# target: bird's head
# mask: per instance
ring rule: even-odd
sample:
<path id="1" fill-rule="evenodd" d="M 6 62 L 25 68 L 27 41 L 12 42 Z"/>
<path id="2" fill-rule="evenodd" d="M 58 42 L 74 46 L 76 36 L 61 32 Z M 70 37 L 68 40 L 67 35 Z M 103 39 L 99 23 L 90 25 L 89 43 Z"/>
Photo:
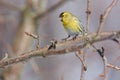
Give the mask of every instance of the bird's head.
<path id="1" fill-rule="evenodd" d="M 61 18 L 61 22 L 63 19 L 69 19 L 73 16 L 72 15 L 70 12 L 64 11 L 66 12 L 62 12 L 59 16 Z"/>

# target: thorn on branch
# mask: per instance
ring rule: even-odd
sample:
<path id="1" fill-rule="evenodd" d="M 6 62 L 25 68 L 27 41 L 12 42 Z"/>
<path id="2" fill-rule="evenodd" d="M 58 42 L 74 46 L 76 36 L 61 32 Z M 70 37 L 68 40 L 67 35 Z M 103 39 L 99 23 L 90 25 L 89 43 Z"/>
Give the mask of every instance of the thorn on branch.
<path id="1" fill-rule="evenodd" d="M 92 13 L 90 12 L 92 11 L 88 10 L 87 9 L 86 14 L 90 14 L 89 15 Z"/>
<path id="2" fill-rule="evenodd" d="M 104 50 L 105 52 L 104 47 L 101 47 L 101 49 L 97 49 L 93 44 L 92 46 L 99 54 L 103 59 L 104 55 Z"/>
<path id="3" fill-rule="evenodd" d="M 97 49 L 97 51 L 101 57 L 104 57 L 104 48 L 102 46 L 101 49 Z"/>
<path id="4" fill-rule="evenodd" d="M 57 40 L 53 40 L 49 42 L 52 44 L 48 47 L 48 50 L 52 49 L 56 49 Z"/>

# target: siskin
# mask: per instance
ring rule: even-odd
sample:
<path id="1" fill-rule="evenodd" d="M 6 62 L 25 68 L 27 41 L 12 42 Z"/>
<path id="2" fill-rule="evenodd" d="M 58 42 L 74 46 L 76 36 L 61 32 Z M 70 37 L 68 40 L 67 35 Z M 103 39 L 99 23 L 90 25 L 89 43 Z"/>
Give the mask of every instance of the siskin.
<path id="1" fill-rule="evenodd" d="M 62 12 L 59 16 L 61 19 L 62 25 L 63 23 L 64 28 L 67 32 L 68 33 L 68 37 L 63 39 L 64 40 L 68 39 L 70 36 L 74 36 L 73 37 L 74 40 L 79 34 L 84 36 L 85 35 L 85 31 L 83 26 L 78 18 L 71 13 L 66 11 L 64 12 Z"/>

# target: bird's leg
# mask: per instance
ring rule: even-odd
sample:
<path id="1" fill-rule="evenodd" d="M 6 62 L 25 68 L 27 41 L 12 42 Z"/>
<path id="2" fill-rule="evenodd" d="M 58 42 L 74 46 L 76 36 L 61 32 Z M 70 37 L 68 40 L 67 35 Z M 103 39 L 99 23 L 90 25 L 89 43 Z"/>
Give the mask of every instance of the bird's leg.
<path id="1" fill-rule="evenodd" d="M 75 40 L 77 38 L 78 34 L 77 34 L 71 39 Z"/>
<path id="2" fill-rule="evenodd" d="M 70 35 L 68 35 L 68 37 L 61 40 L 66 40 L 71 37 L 70 36 Z"/>

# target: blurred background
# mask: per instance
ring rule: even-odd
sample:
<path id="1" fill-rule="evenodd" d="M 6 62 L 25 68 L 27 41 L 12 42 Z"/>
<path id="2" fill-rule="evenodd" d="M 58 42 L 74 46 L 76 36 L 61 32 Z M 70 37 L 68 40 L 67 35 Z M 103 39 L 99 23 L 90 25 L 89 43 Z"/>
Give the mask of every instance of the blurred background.
<path id="1" fill-rule="evenodd" d="M 23 32 L 27 32 L 41 36 L 40 37 L 40 47 L 43 47 L 49 44 L 50 44 L 50 40 L 55 39 L 59 41 L 67 36 L 67 34 L 62 26 L 62 25 L 59 18 L 59 14 L 64 11 L 69 11 L 78 17 L 82 22 L 85 27 L 86 25 L 86 16 L 87 0 L 0 0 L 0 59 L 2 59 L 5 55 L 5 53 L 9 53 L 9 57 L 14 57 L 22 53 L 32 50 L 36 49 L 36 47 L 37 41 L 34 39 L 24 34 L 26 33 Z M 25 62 L 16 64 L 5 69 L 0 69 L 0 80 L 80 80 L 81 68 L 81 64 L 80 60 L 76 57 L 74 53 L 69 53 L 71 54 L 49 56 L 45 58 L 40 57 L 34 58 L 31 59 Z M 85 73 L 85 80 L 100 80 L 103 78 L 99 76 L 102 74 L 104 67 L 103 68 L 103 63 L 101 58 L 97 53 L 97 52 L 92 51 L 95 49 L 91 48 L 87 50 L 86 62 L 88 70 Z M 91 4 L 91 12 L 90 28 L 88 33 L 96 32 L 98 28 L 100 14 L 103 13 L 106 8 L 112 1 L 113 0 L 91 0 L 90 4 Z M 116 31 L 120 30 L 120 1 L 118 1 L 117 5 L 114 7 L 108 16 L 105 22 L 103 29 L 103 31 Z M 109 63 L 113 63 L 120 55 L 120 46 L 114 42 L 110 40 L 106 40 L 108 41 L 104 41 L 93 44 L 98 48 L 99 48 L 103 46 L 105 49 L 105 55 L 107 58 Z M 120 71 L 115 70 L 113 69 L 109 69 L 108 76 L 108 80 L 115 80 L 120 79 Z M 41 14 L 52 7 L 57 4 L 57 6 L 50 11 L 41 16 Z M 120 66 L 119 60 L 117 60 L 115 64 L 115 65 Z"/>

